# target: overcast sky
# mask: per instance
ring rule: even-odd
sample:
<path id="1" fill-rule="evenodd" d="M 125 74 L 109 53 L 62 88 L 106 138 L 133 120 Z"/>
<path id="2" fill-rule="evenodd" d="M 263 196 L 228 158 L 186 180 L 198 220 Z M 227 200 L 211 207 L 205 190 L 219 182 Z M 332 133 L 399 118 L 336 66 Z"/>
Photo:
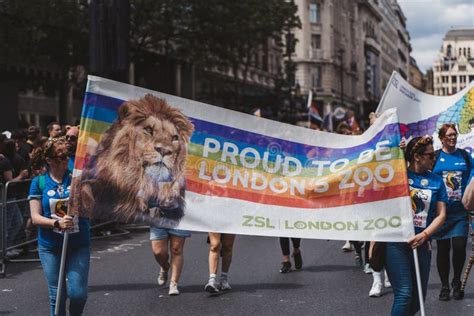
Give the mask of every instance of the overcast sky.
<path id="1" fill-rule="evenodd" d="M 416 59 L 418 65 L 423 72 L 433 64 L 441 47 L 443 38 L 447 32 L 452 27 L 474 27 L 474 0 L 398 0 L 399 3 L 407 19 L 407 26 L 411 39 L 412 51 L 411 55 Z"/>

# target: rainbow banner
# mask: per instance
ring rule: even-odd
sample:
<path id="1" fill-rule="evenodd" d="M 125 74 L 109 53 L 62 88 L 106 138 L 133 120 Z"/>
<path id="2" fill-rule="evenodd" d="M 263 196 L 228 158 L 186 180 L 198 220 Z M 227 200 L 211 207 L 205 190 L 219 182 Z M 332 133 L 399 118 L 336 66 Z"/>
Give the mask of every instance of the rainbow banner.
<path id="1" fill-rule="evenodd" d="M 91 205 L 101 213 L 92 212 L 91 216 L 112 219 L 121 212 L 114 199 L 129 197 L 131 191 L 123 188 L 125 183 L 130 186 L 140 186 L 144 178 L 159 166 L 166 164 L 165 160 L 147 168 L 143 167 L 150 153 L 140 155 L 140 148 L 146 148 L 146 140 L 151 135 L 160 141 L 154 143 L 161 157 L 171 157 L 173 149 L 163 150 L 167 137 L 177 146 L 180 141 L 180 120 L 174 125 L 148 117 L 131 122 L 136 115 L 128 100 L 149 108 L 144 102 L 153 96 L 161 99 L 173 109 L 181 111 L 195 128 L 188 142 L 182 182 L 170 175 L 156 182 L 156 191 L 165 192 L 169 188 L 179 188 L 185 203 L 167 203 L 168 199 L 140 202 L 137 210 L 125 210 L 129 216 L 117 216 L 118 220 L 145 221 L 153 225 L 198 231 L 208 231 L 254 235 L 351 240 L 407 241 L 414 233 L 412 214 L 403 152 L 399 149 L 400 135 L 397 116 L 394 110 L 386 111 L 363 135 L 351 136 L 321 132 L 277 122 L 93 76 L 89 77 L 83 108 L 79 141 L 76 156 L 71 203 L 71 212 L 90 212 L 84 205 Z M 170 137 L 154 132 L 158 127 L 171 131 Z M 106 180 L 97 183 L 102 168 L 108 171 Z M 139 189 L 131 198 L 146 196 L 146 189 Z M 111 161 L 103 161 L 108 145 Z M 173 215 L 177 207 L 182 207 L 180 218 Z M 135 137 L 136 141 L 127 141 L 128 137 Z M 126 124 L 135 124 L 126 131 Z M 136 176 L 130 176 L 130 170 L 136 172 Z M 165 187 L 167 181 L 174 183 Z"/>
<path id="2" fill-rule="evenodd" d="M 399 117 L 401 133 L 405 137 L 431 135 L 435 140 L 434 145 L 435 149 L 439 149 L 441 145 L 438 135 L 439 127 L 446 123 L 452 123 L 456 124 L 459 133 L 457 146 L 466 150 L 474 157 L 473 149 L 474 147 L 474 81 L 471 82 L 458 92 L 450 96 L 438 96 L 430 95 L 418 90 L 411 85 L 396 72 L 393 73 L 377 110 L 377 114 L 389 109 L 396 108 Z"/>

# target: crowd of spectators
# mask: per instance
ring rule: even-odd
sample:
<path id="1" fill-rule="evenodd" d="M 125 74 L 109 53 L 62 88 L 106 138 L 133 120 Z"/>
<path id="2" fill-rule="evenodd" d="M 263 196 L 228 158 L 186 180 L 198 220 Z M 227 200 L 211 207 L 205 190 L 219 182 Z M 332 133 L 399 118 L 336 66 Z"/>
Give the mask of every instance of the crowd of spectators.
<path id="1" fill-rule="evenodd" d="M 39 150 L 51 138 L 57 138 L 64 137 L 67 145 L 70 159 L 69 166 L 71 172 L 74 164 L 74 157 L 80 127 L 71 125 L 62 125 L 56 121 L 48 124 L 44 134 L 41 133 L 41 129 L 37 126 L 31 126 L 11 131 L 3 131 L 0 135 L 0 185 L 5 189 L 6 183 L 16 181 L 29 180 L 45 172 L 46 168 L 43 163 L 34 160 L 35 152 Z M 29 210 L 21 211 L 21 204 L 14 201 L 18 199 L 25 199 L 28 194 L 28 181 L 24 186 L 17 184 L 8 186 L 6 201 L 7 199 L 5 218 L 7 223 L 6 240 L 6 249 L 11 248 L 11 246 L 25 241 L 25 238 L 30 238 L 31 232 L 31 221 L 29 218 Z M 12 257 L 21 253 L 21 249 L 10 249 L 7 253 L 7 257 Z"/>

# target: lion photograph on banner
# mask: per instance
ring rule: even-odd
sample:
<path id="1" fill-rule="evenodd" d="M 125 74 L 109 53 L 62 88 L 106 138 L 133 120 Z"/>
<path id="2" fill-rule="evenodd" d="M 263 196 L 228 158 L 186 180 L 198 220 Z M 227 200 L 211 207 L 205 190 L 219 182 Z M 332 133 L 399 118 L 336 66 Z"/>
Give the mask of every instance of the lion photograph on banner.
<path id="1" fill-rule="evenodd" d="M 156 226 L 169 227 L 176 227 L 184 215 L 185 209 L 185 179 L 184 175 L 188 144 L 194 129 L 193 125 L 181 111 L 172 107 L 163 99 L 147 94 L 142 99 L 125 101 L 118 109 L 118 117 L 101 138 L 96 151 L 87 163 L 76 185 L 79 203 L 81 212 L 89 212 L 93 218 L 129 222 L 146 222 Z"/>

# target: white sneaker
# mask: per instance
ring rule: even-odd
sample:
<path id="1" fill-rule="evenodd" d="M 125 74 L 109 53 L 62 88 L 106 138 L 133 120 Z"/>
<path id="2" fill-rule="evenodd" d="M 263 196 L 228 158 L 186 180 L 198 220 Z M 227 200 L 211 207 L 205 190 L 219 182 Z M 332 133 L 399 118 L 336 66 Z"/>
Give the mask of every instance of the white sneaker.
<path id="1" fill-rule="evenodd" d="M 363 268 L 364 273 L 368 274 L 372 274 L 373 272 L 372 268 L 370 267 L 369 263 L 366 263 L 364 266 L 364 270 Z"/>
<path id="2" fill-rule="evenodd" d="M 220 290 L 224 291 L 231 290 L 231 287 L 227 279 L 221 279 L 220 282 Z"/>
<path id="3" fill-rule="evenodd" d="M 389 279 L 386 270 L 384 273 L 384 287 L 387 288 L 391 288 L 391 283 Z"/>
<path id="4" fill-rule="evenodd" d="M 175 282 L 171 281 L 170 283 L 169 290 L 169 295 L 172 296 L 176 296 L 180 294 L 178 288 L 178 284 Z"/>
<path id="5" fill-rule="evenodd" d="M 168 271 L 163 270 L 163 268 L 161 268 L 159 273 L 158 280 L 157 278 L 158 285 L 162 286 L 166 284 L 168 277 Z"/>
<path id="6" fill-rule="evenodd" d="M 380 297 L 381 295 L 382 290 L 383 286 L 381 282 L 374 282 L 370 291 L 369 294 L 370 297 Z"/>
<path id="7" fill-rule="evenodd" d="M 210 278 L 208 282 L 205 286 L 205 291 L 206 291 L 212 294 L 218 293 L 219 291 L 217 282 L 215 278 Z"/>
<path id="8" fill-rule="evenodd" d="M 346 241 L 342 248 L 343 251 L 345 252 L 349 252 L 353 251 L 353 247 L 351 243 L 349 242 L 351 241 Z"/>

